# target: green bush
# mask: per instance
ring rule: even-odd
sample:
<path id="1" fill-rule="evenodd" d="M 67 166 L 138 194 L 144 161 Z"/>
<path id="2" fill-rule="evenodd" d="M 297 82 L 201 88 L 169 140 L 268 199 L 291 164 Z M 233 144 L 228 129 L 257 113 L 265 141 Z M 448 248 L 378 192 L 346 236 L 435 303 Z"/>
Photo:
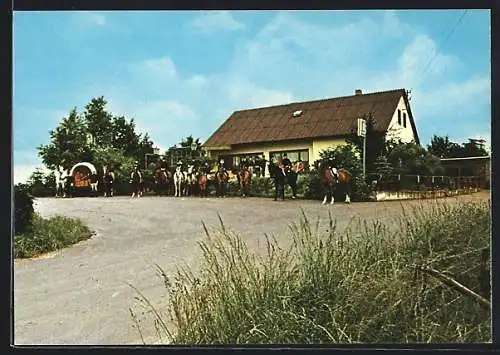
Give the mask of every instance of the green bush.
<path id="1" fill-rule="evenodd" d="M 14 235 L 24 233 L 28 229 L 32 222 L 34 213 L 33 202 L 33 197 L 29 191 L 29 185 L 19 184 L 14 187 L 15 198 L 14 199 L 15 214 L 14 219 Z"/>
<path id="2" fill-rule="evenodd" d="M 43 253 L 57 250 L 87 239 L 91 237 L 93 233 L 83 222 L 77 219 L 59 216 L 48 219 L 43 218 L 37 214 L 34 214 L 31 226 L 23 234 L 19 234 L 14 237 L 14 258 L 26 258 L 35 256 Z"/>
<path id="3" fill-rule="evenodd" d="M 370 222 L 359 220 L 344 231 L 337 231 L 335 222 L 331 220 L 327 230 L 318 223 L 311 223 L 304 215 L 299 223 L 292 226 L 291 244 L 287 246 L 279 245 L 272 237 L 266 236 L 267 248 L 258 254 L 251 253 L 242 239 L 222 225 L 215 233 L 205 229 L 207 237 L 200 243 L 204 257 L 200 270 L 195 274 L 191 269 L 179 269 L 173 279 L 157 266 L 170 296 L 166 313 L 156 310 L 159 335 L 165 334 L 171 343 L 217 344 L 282 343 L 302 344 L 323 343 L 390 343 L 491 342 L 490 312 L 480 307 L 477 301 L 425 273 L 416 273 L 415 264 L 434 268 L 458 280 L 475 292 L 480 288 L 477 276 L 481 250 L 489 249 L 491 216 L 488 204 L 472 203 L 451 206 L 435 202 L 432 208 L 413 209 L 400 217 L 400 228 L 395 228 L 394 221 L 383 224 L 378 221 Z M 163 319 L 169 315 L 173 326 L 167 326 Z"/>

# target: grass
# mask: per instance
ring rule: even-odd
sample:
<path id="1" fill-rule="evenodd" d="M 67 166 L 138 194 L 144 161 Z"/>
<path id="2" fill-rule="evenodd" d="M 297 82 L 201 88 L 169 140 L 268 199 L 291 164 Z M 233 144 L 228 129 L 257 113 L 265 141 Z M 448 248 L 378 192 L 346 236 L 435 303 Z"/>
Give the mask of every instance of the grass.
<path id="1" fill-rule="evenodd" d="M 389 223 L 354 221 L 347 230 L 339 231 L 331 217 L 328 230 L 322 233 L 318 221 L 310 221 L 305 215 L 290 228 L 292 243 L 286 247 L 280 246 L 272 236 L 266 236 L 266 251 L 263 255 L 250 252 L 241 238 L 221 225 L 214 233 L 205 228 L 206 236 L 200 244 L 204 258 L 199 272 L 180 267 L 174 277 L 169 277 L 158 265 L 158 270 L 169 293 L 168 308 L 162 312 L 155 310 L 158 335 L 167 342 L 179 344 L 191 343 L 204 344 L 258 344 L 388 343 L 491 342 L 491 312 L 475 299 L 426 272 L 430 268 L 490 300 L 489 290 L 484 287 L 485 274 L 489 285 L 490 274 L 481 273 L 481 258 L 490 246 L 490 206 L 486 203 L 463 203 L 456 205 L 436 202 L 431 209 L 415 208 L 405 211 L 398 221 L 398 229 Z M 139 292 L 143 301 L 150 307 L 155 307 Z"/>
<path id="2" fill-rule="evenodd" d="M 30 258 L 45 253 L 61 249 L 89 238 L 94 234 L 81 220 L 60 216 L 53 217 L 48 219 L 43 218 L 39 215 L 35 213 L 32 223 L 24 233 L 14 237 L 14 258 Z"/>

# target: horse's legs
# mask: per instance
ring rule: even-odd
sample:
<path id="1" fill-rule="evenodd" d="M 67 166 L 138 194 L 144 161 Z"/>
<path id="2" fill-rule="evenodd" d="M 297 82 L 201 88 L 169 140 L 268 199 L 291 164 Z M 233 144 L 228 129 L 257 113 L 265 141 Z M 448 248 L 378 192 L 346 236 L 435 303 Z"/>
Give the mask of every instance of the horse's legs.
<path id="1" fill-rule="evenodd" d="M 332 184 L 330 188 L 331 200 L 330 204 L 333 205 L 334 203 L 335 188 L 333 184 Z"/>
<path id="2" fill-rule="evenodd" d="M 351 199 L 350 201 L 350 197 L 352 190 L 351 192 L 351 188 L 350 184 L 346 184 L 346 197 L 345 201 L 346 203 L 350 203 Z"/>
<path id="3" fill-rule="evenodd" d="M 292 199 L 295 199 L 296 197 L 296 195 L 297 191 L 296 193 L 297 187 L 296 182 L 292 183 L 291 182 L 290 186 L 292 190 Z"/>

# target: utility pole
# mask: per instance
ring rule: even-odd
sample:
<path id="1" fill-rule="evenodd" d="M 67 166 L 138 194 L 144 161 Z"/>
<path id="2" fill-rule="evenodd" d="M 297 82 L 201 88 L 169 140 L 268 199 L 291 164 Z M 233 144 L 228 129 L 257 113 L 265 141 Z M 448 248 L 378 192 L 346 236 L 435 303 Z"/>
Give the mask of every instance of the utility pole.
<path id="1" fill-rule="evenodd" d="M 359 137 L 363 137 L 363 160 L 362 158 L 363 164 L 363 177 L 366 177 L 366 120 L 362 118 L 358 118 L 358 125 L 357 134 Z"/>

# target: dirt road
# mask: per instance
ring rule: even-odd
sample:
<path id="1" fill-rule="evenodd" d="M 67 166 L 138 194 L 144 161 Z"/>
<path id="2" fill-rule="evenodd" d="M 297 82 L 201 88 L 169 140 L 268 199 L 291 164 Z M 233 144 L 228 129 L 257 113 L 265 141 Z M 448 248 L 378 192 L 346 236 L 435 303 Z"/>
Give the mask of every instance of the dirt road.
<path id="1" fill-rule="evenodd" d="M 297 219 L 303 209 L 308 216 L 328 221 L 328 210 L 338 220 L 340 228 L 346 225 L 353 216 L 360 216 L 365 219 L 380 218 L 385 219 L 398 215 L 402 209 L 400 202 L 337 204 L 333 206 L 322 206 L 318 201 L 295 201 L 275 202 L 269 199 L 253 198 L 202 199 L 196 198 L 149 197 L 132 200 L 127 197 L 110 198 L 38 199 L 35 208 L 45 217 L 60 215 L 82 218 L 97 234 L 89 240 L 39 259 L 16 261 L 14 265 L 15 344 L 77 344 L 81 345 L 140 344 L 141 340 L 129 312 L 130 306 L 137 313 L 147 342 L 157 341 L 151 316 L 147 313 L 140 315 L 141 308 L 135 299 L 136 293 L 127 283 L 132 284 L 139 289 L 156 305 L 164 304 L 166 293 L 161 279 L 156 275 L 154 263 L 158 263 L 168 272 L 174 270 L 176 264 L 187 263 L 195 266 L 201 254 L 196 242 L 202 237 L 202 220 L 210 227 L 218 227 L 218 212 L 227 226 L 240 233 L 253 249 L 258 248 L 257 240 L 262 240 L 264 233 L 273 233 L 279 241 L 286 242 L 289 238 L 288 223 Z M 490 196 L 485 192 L 445 200 L 452 203 L 458 200 L 486 200 Z M 429 201 L 408 201 L 403 205 L 415 205 Z"/>

